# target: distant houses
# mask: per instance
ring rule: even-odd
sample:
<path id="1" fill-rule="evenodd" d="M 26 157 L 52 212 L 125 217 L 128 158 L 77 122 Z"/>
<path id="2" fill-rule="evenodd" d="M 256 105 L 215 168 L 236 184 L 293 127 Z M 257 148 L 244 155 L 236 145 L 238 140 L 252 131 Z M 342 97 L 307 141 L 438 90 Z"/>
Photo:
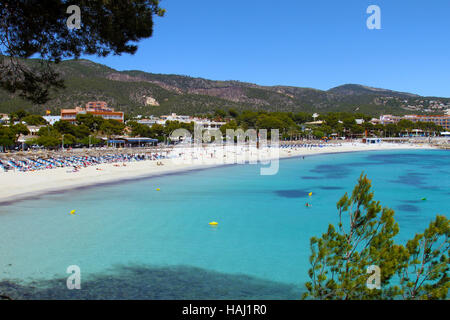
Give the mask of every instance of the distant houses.
<path id="1" fill-rule="evenodd" d="M 46 120 L 48 124 L 52 125 L 52 126 L 57 122 L 61 120 L 61 116 L 43 116 L 44 120 Z"/>
<path id="2" fill-rule="evenodd" d="M 97 101 L 93 102 L 88 102 L 85 107 L 77 107 L 73 109 L 61 109 L 61 120 L 66 121 L 75 122 L 77 115 L 84 114 L 91 114 L 95 116 L 99 116 L 106 120 L 110 119 L 118 121 L 124 123 L 124 112 L 116 111 L 112 108 L 108 107 L 107 103 L 103 101 Z"/>
<path id="3" fill-rule="evenodd" d="M 8 114 L 4 114 L 0 113 L 0 124 L 6 124 L 8 123 L 10 119 Z"/>
<path id="4" fill-rule="evenodd" d="M 143 119 L 139 119 L 137 122 L 141 124 L 151 126 L 155 124 L 159 124 L 160 125 L 165 126 L 168 121 L 177 121 L 181 123 L 189 123 L 193 122 L 198 125 L 200 125 L 203 129 L 207 129 L 209 130 L 214 129 L 218 129 L 222 126 L 226 124 L 226 122 L 220 121 L 214 121 L 204 118 L 194 117 L 182 115 L 177 115 L 175 112 L 170 115 L 165 115 L 158 117 L 151 116 L 151 117 Z"/>
<path id="5" fill-rule="evenodd" d="M 448 130 L 450 129 L 450 115 L 406 115 L 402 117 L 400 116 L 386 115 L 382 115 L 377 122 L 384 125 L 389 124 L 397 124 L 401 120 L 408 120 L 414 122 L 414 123 L 419 122 L 431 122 Z"/>

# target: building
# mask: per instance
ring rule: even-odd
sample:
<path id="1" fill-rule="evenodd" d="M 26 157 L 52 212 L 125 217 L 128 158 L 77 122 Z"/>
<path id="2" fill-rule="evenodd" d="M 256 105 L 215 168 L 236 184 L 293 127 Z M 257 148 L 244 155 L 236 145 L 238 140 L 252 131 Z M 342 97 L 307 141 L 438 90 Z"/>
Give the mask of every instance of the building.
<path id="1" fill-rule="evenodd" d="M 48 123 L 53 126 L 55 123 L 61 120 L 61 116 L 43 116 L 43 117 L 47 122 Z"/>
<path id="2" fill-rule="evenodd" d="M 450 129 L 450 115 L 407 115 L 402 118 L 413 122 L 415 123 L 418 122 L 431 122 L 439 126 L 441 126 L 447 130 Z"/>
<path id="3" fill-rule="evenodd" d="M 146 137 L 140 138 L 119 137 L 115 139 L 107 139 L 105 138 L 104 140 L 108 146 L 121 147 L 128 147 L 132 148 L 137 147 L 148 147 L 155 146 L 157 145 L 159 141 L 157 139 L 147 138 Z"/>
<path id="4" fill-rule="evenodd" d="M 323 124 L 325 122 L 321 120 L 317 121 L 315 121 L 303 123 L 306 125 L 315 125 L 319 126 Z"/>
<path id="5" fill-rule="evenodd" d="M 39 130 L 44 127 L 46 126 L 40 125 L 38 126 L 27 126 L 27 128 L 29 131 L 31 136 L 35 136 L 38 135 Z"/>
<path id="6" fill-rule="evenodd" d="M 10 119 L 8 115 L 9 114 L 0 114 L 0 124 L 6 124 L 8 123 Z"/>
<path id="7" fill-rule="evenodd" d="M 224 122 L 212 121 L 208 119 L 194 119 L 194 121 L 196 125 L 200 125 L 204 130 L 210 130 L 221 129 L 219 128 L 226 124 L 226 122 Z"/>
<path id="8" fill-rule="evenodd" d="M 161 119 L 157 117 L 151 116 L 148 118 L 142 118 L 142 115 L 141 118 L 137 121 L 138 123 L 143 125 L 152 126 L 152 125 L 160 123 L 162 121 Z"/>
<path id="9" fill-rule="evenodd" d="M 383 115 L 381 116 L 380 117 L 380 123 L 384 125 L 389 124 L 395 124 L 399 122 L 399 121 L 403 118 L 399 116 L 387 115 Z"/>
<path id="10" fill-rule="evenodd" d="M 85 107 L 77 107 L 74 109 L 61 109 L 61 120 L 64 121 L 76 122 L 76 116 L 80 114 L 91 114 L 95 116 L 99 116 L 106 120 L 116 120 L 120 122 L 124 122 L 124 112 L 116 111 L 112 108 L 108 107 L 107 103 L 102 101 L 95 102 L 88 102 Z"/>
<path id="11" fill-rule="evenodd" d="M 88 102 L 85 107 L 88 109 L 95 110 L 101 110 L 108 109 L 108 106 L 106 102 L 102 101 L 97 101 L 93 102 Z"/>
<path id="12" fill-rule="evenodd" d="M 165 121 L 178 121 L 184 123 L 189 123 L 193 121 L 193 118 L 189 116 L 178 115 L 175 113 L 170 114 L 172 115 L 166 115 L 160 116 L 160 119 Z"/>
<path id="13" fill-rule="evenodd" d="M 371 144 L 377 144 L 381 143 L 382 140 L 379 138 L 363 138 L 362 141 L 362 143 Z"/>
<path id="14" fill-rule="evenodd" d="M 431 122 L 446 129 L 446 130 L 450 129 L 450 115 L 406 115 L 402 117 L 398 116 L 386 115 L 382 115 L 380 118 L 380 123 L 384 125 L 387 124 L 397 124 L 401 120 L 408 120 L 414 122 L 414 123 L 419 122 Z"/>
<path id="15" fill-rule="evenodd" d="M 181 123 L 189 123 L 193 122 L 197 125 L 199 125 L 205 130 L 209 130 L 218 129 L 222 126 L 226 124 L 226 122 L 210 121 L 212 120 L 207 119 L 188 116 L 182 115 L 177 115 L 175 112 L 170 115 L 164 115 L 159 117 L 159 118 L 151 116 L 150 118 L 143 119 L 137 120 L 138 123 L 146 125 L 151 126 L 155 124 L 159 124 L 165 126 L 167 121 L 177 121 Z"/>

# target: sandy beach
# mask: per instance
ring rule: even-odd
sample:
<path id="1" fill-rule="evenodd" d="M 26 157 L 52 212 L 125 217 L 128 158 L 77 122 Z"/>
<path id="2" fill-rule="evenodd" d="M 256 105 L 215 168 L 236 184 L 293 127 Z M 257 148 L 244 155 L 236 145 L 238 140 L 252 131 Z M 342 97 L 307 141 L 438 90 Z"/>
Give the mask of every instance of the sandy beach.
<path id="1" fill-rule="evenodd" d="M 0 172 L 0 205 L 21 199 L 39 196 L 41 194 L 101 184 L 148 177 L 190 170 L 206 169 L 212 167 L 229 164 L 219 160 L 214 154 L 213 149 L 205 149 L 202 153 L 204 157 L 192 157 L 185 161 L 178 159 L 165 159 L 160 161 L 164 165 L 157 165 L 158 161 L 129 162 L 124 164 L 102 164 L 81 169 L 77 172 L 73 172 L 68 168 L 61 168 L 29 172 Z M 397 150 L 432 149 L 432 147 L 425 145 L 383 143 L 379 144 L 343 143 L 339 145 L 329 145 L 325 147 L 304 148 L 279 148 L 279 159 L 294 157 L 333 153 L 367 151 Z M 272 155 L 265 155 L 265 161 L 276 157 Z M 268 166 L 258 162 L 257 166 Z M 175 149 L 173 157 L 175 153 L 179 154 L 179 150 Z"/>

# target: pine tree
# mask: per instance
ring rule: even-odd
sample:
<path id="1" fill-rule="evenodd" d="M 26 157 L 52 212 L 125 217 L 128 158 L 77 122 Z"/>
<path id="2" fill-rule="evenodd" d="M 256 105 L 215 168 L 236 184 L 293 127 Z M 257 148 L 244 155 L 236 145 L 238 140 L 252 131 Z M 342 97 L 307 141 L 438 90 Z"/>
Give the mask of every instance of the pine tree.
<path id="1" fill-rule="evenodd" d="M 311 238 L 311 249 L 309 277 L 311 281 L 306 284 L 307 291 L 303 298 L 327 299 L 446 299 L 449 285 L 448 271 L 449 241 L 449 220 L 443 216 L 437 216 L 423 234 L 418 234 L 404 246 L 394 243 L 394 237 L 399 233 L 399 227 L 394 218 L 394 211 L 373 200 L 374 194 L 371 190 L 371 181 L 362 173 L 351 196 L 346 193 L 337 204 L 339 220 L 337 228 L 330 224 L 327 231 L 319 238 L 315 237 Z M 367 284 L 371 275 L 368 271 L 372 265 L 380 269 L 380 287 L 376 290 Z"/>

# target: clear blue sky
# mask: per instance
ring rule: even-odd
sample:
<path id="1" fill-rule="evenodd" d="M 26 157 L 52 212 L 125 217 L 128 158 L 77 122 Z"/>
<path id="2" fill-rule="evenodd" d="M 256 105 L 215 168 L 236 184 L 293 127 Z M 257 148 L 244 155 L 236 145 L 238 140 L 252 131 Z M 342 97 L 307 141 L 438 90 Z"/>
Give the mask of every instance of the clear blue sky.
<path id="1" fill-rule="evenodd" d="M 286 0 L 282 1 L 254 0 L 162 0 L 161 7 L 168 9 L 165 18 L 155 18 L 154 36 L 141 42 L 135 55 L 112 56 L 107 58 L 85 57 L 119 70 L 141 70 L 154 73 L 179 74 L 218 80 L 237 80 L 266 85 L 287 85 L 316 88 L 325 90 L 346 83 L 355 83 L 430 96 L 450 97 L 450 0 L 426 0 Z M 367 15 L 366 10 L 371 3 L 381 7 L 381 30 L 369 30 L 366 26 Z"/>

